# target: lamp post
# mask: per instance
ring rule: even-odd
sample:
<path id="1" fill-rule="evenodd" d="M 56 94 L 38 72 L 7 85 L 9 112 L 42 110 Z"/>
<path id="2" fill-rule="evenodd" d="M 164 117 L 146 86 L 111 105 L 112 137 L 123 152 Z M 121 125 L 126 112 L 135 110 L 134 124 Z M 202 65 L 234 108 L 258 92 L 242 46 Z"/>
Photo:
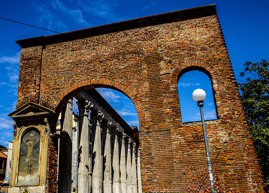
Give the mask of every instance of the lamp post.
<path id="1" fill-rule="evenodd" d="M 206 150 L 207 161 L 208 163 L 208 168 L 210 180 L 211 188 L 213 193 L 215 193 L 213 178 L 211 163 L 210 158 L 208 145 L 207 136 L 205 125 L 203 109 L 203 105 L 204 105 L 203 101 L 205 100 L 206 96 L 206 94 L 204 90 L 200 89 L 196 89 L 192 94 L 193 99 L 197 102 L 199 107 L 200 107 L 200 111 L 202 123 L 204 137 Z"/>

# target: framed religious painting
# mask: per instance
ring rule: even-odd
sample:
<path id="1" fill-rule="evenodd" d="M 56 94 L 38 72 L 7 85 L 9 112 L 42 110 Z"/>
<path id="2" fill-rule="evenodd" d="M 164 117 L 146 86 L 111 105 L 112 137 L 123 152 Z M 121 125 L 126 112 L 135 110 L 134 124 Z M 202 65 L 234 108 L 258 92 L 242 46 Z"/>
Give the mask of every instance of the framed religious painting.
<path id="1" fill-rule="evenodd" d="M 18 174 L 17 185 L 22 186 L 34 185 L 38 185 L 39 183 L 39 167 L 40 147 L 40 135 L 39 131 L 35 128 L 28 128 L 22 135 L 20 145 L 19 163 L 18 168 Z"/>

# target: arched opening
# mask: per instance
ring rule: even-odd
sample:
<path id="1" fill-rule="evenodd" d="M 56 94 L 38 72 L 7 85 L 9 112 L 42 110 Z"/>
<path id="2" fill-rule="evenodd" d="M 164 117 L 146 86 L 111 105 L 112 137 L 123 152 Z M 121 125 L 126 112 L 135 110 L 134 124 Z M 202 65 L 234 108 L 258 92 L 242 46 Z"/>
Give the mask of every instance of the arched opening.
<path id="1" fill-rule="evenodd" d="M 106 78 L 107 79 L 89 80 L 88 80 L 76 83 L 73 85 L 71 85 L 61 92 L 52 102 L 49 106 L 53 109 L 55 109 L 56 115 L 58 115 L 59 115 L 61 111 L 64 107 L 69 99 L 75 97 L 77 94 L 86 90 L 96 89 L 103 88 L 108 88 L 114 91 L 118 91 L 125 96 L 130 99 L 130 102 L 134 105 L 138 116 L 139 122 L 139 124 L 144 124 L 145 122 L 145 116 L 143 106 L 138 95 L 133 89 L 121 82 L 116 81 L 114 80 L 110 80 Z M 58 116 L 56 116 L 53 122 L 52 129 L 53 131 L 58 120 Z M 138 122 L 137 125 L 138 127 Z"/>
<path id="2" fill-rule="evenodd" d="M 60 135 L 59 144 L 59 182 L 58 184 L 59 192 L 82 191 L 85 187 L 89 192 L 93 192 L 97 186 L 107 193 L 110 186 L 119 190 L 124 189 L 138 189 L 138 182 L 140 178 L 137 169 L 140 164 L 138 156 L 138 127 L 139 123 L 138 118 L 138 114 L 132 101 L 124 93 L 108 88 L 101 88 L 98 84 L 99 88 L 86 90 L 79 92 L 80 89 L 71 93 L 67 94 L 63 100 L 69 99 L 62 109 L 58 120 L 56 129 Z M 71 162 L 67 161 L 67 151 L 72 149 L 72 167 Z M 67 143 L 67 139 L 71 139 L 72 143 Z M 66 183 L 67 180 L 71 183 Z M 70 190 L 70 185 L 73 188 Z M 71 125 L 72 131 L 70 129 Z"/>
<path id="3" fill-rule="evenodd" d="M 214 96 L 214 92 L 212 87 L 212 83 L 208 73 L 203 73 L 206 71 L 202 69 L 195 70 L 189 69 L 185 70 L 187 71 L 182 72 L 180 78 L 179 76 L 178 85 L 178 91 L 180 103 L 182 124 L 183 123 L 201 121 L 201 118 L 199 108 L 196 102 L 192 99 L 192 94 L 194 90 L 199 88 L 204 90 L 206 93 L 206 98 L 204 102 L 204 112 L 205 120 L 213 120 L 217 119 L 217 114 Z"/>

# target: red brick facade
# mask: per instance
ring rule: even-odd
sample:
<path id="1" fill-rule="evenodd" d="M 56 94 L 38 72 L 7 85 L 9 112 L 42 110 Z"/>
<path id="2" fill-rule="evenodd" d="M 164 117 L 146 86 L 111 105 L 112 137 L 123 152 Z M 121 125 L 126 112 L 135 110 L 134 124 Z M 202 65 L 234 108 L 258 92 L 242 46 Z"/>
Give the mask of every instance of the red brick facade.
<path id="1" fill-rule="evenodd" d="M 58 158 L 58 143 L 56 137 L 54 140 L 51 136 L 49 140 L 48 151 L 48 155 L 47 172 L 46 192 L 51 193 L 57 193 L 58 191 L 58 180 L 57 182 L 58 176 L 57 172 L 58 164 L 57 162 Z"/>
<path id="2" fill-rule="evenodd" d="M 215 96 L 218 119 L 213 121 L 206 121 L 209 145 L 215 183 L 219 192 L 263 192 L 263 181 L 250 135 L 248 129 L 231 65 L 216 11 L 215 5 L 202 7 L 168 13 L 72 32 L 45 37 L 40 37 L 17 41 L 22 46 L 18 98 L 17 107 L 31 101 L 54 110 L 58 113 L 69 98 L 80 91 L 98 87 L 106 87 L 116 89 L 126 94 L 132 101 L 137 109 L 140 125 L 141 165 L 143 192 L 184 192 L 191 191 L 196 192 L 200 190 L 209 191 L 209 184 L 202 128 L 200 122 L 188 123 L 182 123 L 181 119 L 177 83 L 178 79 L 182 73 L 194 69 L 200 69 L 208 73 L 211 77 Z"/>

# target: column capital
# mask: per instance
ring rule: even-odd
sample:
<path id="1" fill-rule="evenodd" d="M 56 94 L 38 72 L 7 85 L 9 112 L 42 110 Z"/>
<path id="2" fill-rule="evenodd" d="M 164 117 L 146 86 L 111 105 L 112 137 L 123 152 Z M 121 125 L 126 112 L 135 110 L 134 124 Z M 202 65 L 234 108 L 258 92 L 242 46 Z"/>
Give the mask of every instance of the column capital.
<path id="1" fill-rule="evenodd" d="M 126 143 L 126 139 L 127 141 L 128 135 L 126 133 L 122 133 L 122 142 L 125 146 Z"/>
<path id="2" fill-rule="evenodd" d="M 120 133 L 117 127 L 114 132 L 115 133 L 115 137 L 116 136 L 119 138 Z"/>
<path id="3" fill-rule="evenodd" d="M 110 130 L 113 125 L 113 123 L 109 121 L 107 123 L 109 129 L 110 127 Z"/>
<path id="4" fill-rule="evenodd" d="M 73 98 L 72 98 L 68 100 L 67 103 L 67 104 L 70 103 L 72 104 L 73 100 Z"/>
<path id="5" fill-rule="evenodd" d="M 106 130 L 108 127 L 108 121 L 105 117 L 102 121 L 101 125 L 104 130 Z"/>
<path id="6" fill-rule="evenodd" d="M 137 143 L 133 142 L 133 150 L 134 154 L 136 151 L 136 144 Z"/>
<path id="7" fill-rule="evenodd" d="M 92 109 L 90 115 L 92 120 L 95 122 L 98 120 L 99 121 L 103 119 L 104 118 L 104 114 L 102 112 L 95 110 L 97 109 Z"/>
<path id="8" fill-rule="evenodd" d="M 97 115 L 97 119 L 100 120 L 104 119 L 104 114 L 100 111 L 98 111 Z"/>
<path id="9" fill-rule="evenodd" d="M 131 138 L 130 139 L 129 135 L 127 141 L 128 143 L 129 146 L 132 142 Z"/>
<path id="10" fill-rule="evenodd" d="M 90 108 L 94 107 L 92 106 L 94 105 L 90 102 L 86 100 L 80 100 L 77 102 L 79 111 L 79 116 L 88 116 Z"/>
<path id="11" fill-rule="evenodd" d="M 122 138 L 125 140 L 127 140 L 128 136 L 126 133 L 122 133 Z"/>
<path id="12" fill-rule="evenodd" d="M 120 133 L 118 129 L 119 128 L 113 127 L 111 129 L 112 138 L 115 139 L 119 140 L 120 138 Z"/>
<path id="13" fill-rule="evenodd" d="M 112 134 L 111 133 L 111 129 L 113 124 L 111 123 L 113 122 L 108 121 L 107 124 L 107 129 L 108 133 Z"/>

